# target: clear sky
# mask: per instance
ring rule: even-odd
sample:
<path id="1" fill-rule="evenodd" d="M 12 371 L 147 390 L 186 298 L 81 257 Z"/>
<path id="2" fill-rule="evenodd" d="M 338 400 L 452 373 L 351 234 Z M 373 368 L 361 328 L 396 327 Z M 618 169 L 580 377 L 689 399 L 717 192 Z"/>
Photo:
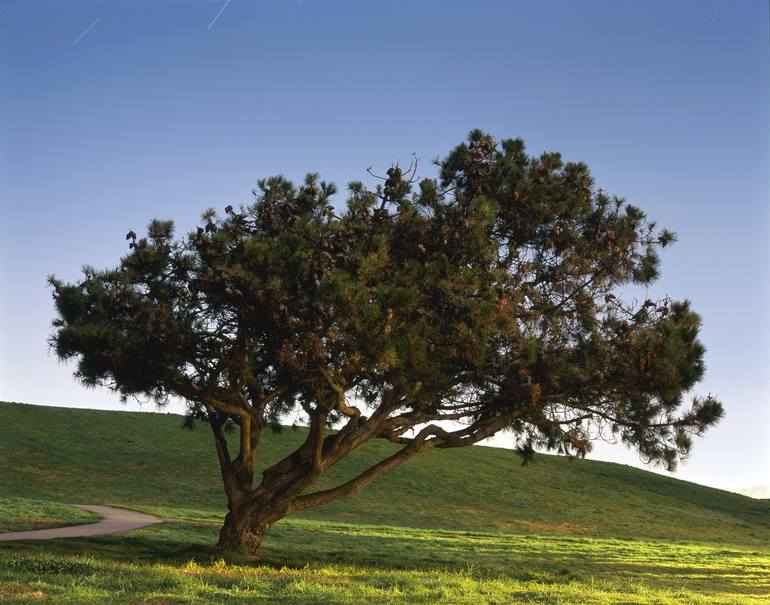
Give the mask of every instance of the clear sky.
<path id="1" fill-rule="evenodd" d="M 678 477 L 735 490 L 770 484 L 770 56 L 767 0 L 466 2 L 354 2 L 290 0 L 279 2 L 5 2 L 0 9 L 0 400 L 113 409 L 122 407 L 110 392 L 83 390 L 46 349 L 53 311 L 45 275 L 76 279 L 81 265 L 109 266 L 124 252 L 127 229 L 141 230 L 152 217 L 175 219 L 182 233 L 194 227 L 203 208 L 247 201 L 257 178 L 278 173 L 296 178 L 311 170 L 340 185 L 364 177 L 367 166 L 386 168 L 393 161 L 409 162 L 412 152 L 423 158 L 423 175 L 431 174 L 430 159 L 444 154 L 475 126 L 501 137 L 523 136 L 531 152 L 561 151 L 567 159 L 588 162 L 601 188 L 624 197 L 679 234 L 680 242 L 663 256 L 663 277 L 649 293 L 690 299 L 703 318 L 708 371 L 696 392 L 717 394 L 725 403 L 728 417 L 699 443 Z M 619 446 L 600 446 L 594 457 L 638 464 L 636 457 Z"/>

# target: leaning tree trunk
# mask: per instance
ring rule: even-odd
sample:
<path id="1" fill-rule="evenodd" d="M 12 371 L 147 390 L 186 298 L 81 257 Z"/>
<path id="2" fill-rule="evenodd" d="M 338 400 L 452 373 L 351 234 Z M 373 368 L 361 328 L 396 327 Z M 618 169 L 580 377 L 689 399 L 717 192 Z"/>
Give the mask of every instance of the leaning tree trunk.
<path id="1" fill-rule="evenodd" d="M 231 511 L 227 515 L 219 537 L 218 545 L 221 549 L 244 551 L 250 554 L 255 554 L 262 542 L 264 536 L 273 524 L 270 520 L 260 518 L 241 515 Z"/>
<path id="2" fill-rule="evenodd" d="M 250 498 L 238 504 L 231 504 L 220 532 L 218 547 L 227 550 L 235 550 L 255 554 L 259 548 L 265 535 L 276 522 L 291 512 L 287 506 L 277 504 L 266 498 Z"/>

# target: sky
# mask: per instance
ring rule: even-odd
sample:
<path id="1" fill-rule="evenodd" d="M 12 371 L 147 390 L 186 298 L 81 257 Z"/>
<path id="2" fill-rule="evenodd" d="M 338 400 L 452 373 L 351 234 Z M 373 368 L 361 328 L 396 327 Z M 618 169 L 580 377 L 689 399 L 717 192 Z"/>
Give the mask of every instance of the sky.
<path id="1" fill-rule="evenodd" d="M 501 137 L 523 137 L 530 152 L 560 151 L 567 160 L 587 162 L 602 189 L 624 197 L 679 235 L 679 243 L 663 253 L 662 278 L 648 291 L 653 297 L 689 298 L 702 319 L 708 373 L 693 393 L 717 395 L 725 404 L 726 419 L 697 442 L 691 458 L 675 477 L 770 498 L 770 61 L 768 4 L 765 0 L 629 1 L 607 0 L 353 2 L 323 0 L 102 2 L 2 2 L 0 11 L 0 400 L 107 409 L 126 409 L 108 390 L 86 390 L 72 379 L 72 367 L 59 363 L 46 345 L 54 312 L 46 275 L 77 280 L 81 266 L 111 267 L 126 250 L 125 232 L 143 229 L 152 217 L 174 219 L 182 233 L 194 228 L 203 209 L 248 201 L 256 179 L 279 173 L 295 179 L 314 171 L 340 185 L 366 177 L 366 170 L 422 157 L 421 175 L 432 176 L 431 160 L 446 153 L 474 127 Z M 638 456 L 620 446 L 599 443 L 591 457 L 640 466 Z M 154 411 L 152 403 L 133 403 L 126 407 Z M 511 438 L 502 434 L 493 443 L 510 446 Z"/>

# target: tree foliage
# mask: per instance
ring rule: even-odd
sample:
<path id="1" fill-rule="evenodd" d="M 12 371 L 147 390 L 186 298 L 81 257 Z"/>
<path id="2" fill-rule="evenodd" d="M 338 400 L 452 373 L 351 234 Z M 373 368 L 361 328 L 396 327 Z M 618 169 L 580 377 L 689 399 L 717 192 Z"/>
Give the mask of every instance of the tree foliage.
<path id="1" fill-rule="evenodd" d="M 687 301 L 622 302 L 621 289 L 630 284 L 651 284 L 659 275 L 659 249 L 674 241 L 674 234 L 659 228 L 638 208 L 597 188 L 585 164 L 564 162 L 558 152 L 529 157 L 520 139 L 496 141 L 477 130 L 438 163 L 438 178 L 415 179 L 416 168 L 391 167 L 372 191 L 359 182 L 349 183 L 346 205 L 334 207 L 335 187 L 311 173 L 299 186 L 279 176 L 259 181 L 251 205 L 204 213 L 201 226 L 183 238 L 175 238 L 172 221 L 151 221 L 144 238 L 128 232 L 129 250 L 113 270 L 84 269 L 83 279 L 73 284 L 50 278 L 58 313 L 51 341 L 59 358 L 77 360 L 76 376 L 88 386 L 105 385 L 126 396 L 181 397 L 188 403 L 191 418 L 206 420 L 213 430 L 231 511 L 220 544 L 254 549 L 275 518 L 349 494 L 421 450 L 471 445 L 499 431 L 512 431 L 525 458 L 540 447 L 585 456 L 595 438 L 612 436 L 637 449 L 645 459 L 672 467 L 691 450 L 691 440 L 722 417 L 722 405 L 710 395 L 684 407 L 683 398 L 704 374 L 704 348 L 698 339 L 700 320 Z M 300 409 L 310 426 L 306 442 L 293 454 L 267 470 L 258 486 L 253 478 L 261 431 Z M 309 491 L 317 476 L 372 437 L 402 444 L 398 452 L 345 484 L 321 491 Z M 237 454 L 231 454 L 223 427 L 230 422 L 241 428 Z"/>

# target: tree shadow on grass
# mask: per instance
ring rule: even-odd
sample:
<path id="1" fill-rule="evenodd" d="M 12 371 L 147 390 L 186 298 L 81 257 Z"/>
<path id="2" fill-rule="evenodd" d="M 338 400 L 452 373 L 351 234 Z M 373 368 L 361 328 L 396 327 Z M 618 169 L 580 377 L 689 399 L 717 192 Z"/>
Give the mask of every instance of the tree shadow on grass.
<path id="1" fill-rule="evenodd" d="M 737 590 L 748 580 L 760 587 L 770 583 L 766 575 L 726 569 L 719 565 L 692 560 L 692 567 L 665 550 L 645 553 L 635 550 L 646 548 L 635 543 L 604 544 L 600 549 L 588 541 L 516 536 L 474 534 L 360 526 L 348 528 L 341 525 L 293 523 L 279 524 L 271 531 L 257 557 L 215 548 L 219 527 L 216 523 L 167 523 L 127 533 L 96 537 L 32 542 L 9 542 L 0 546 L 0 555 L 18 556 L 20 566 L 41 566 L 42 572 L 82 564 L 89 568 L 120 569 L 126 564 L 184 566 L 192 562 L 205 567 L 215 567 L 220 562 L 244 567 L 301 570 L 306 568 L 341 567 L 357 573 L 367 570 L 420 572 L 438 571 L 469 574 L 476 578 L 501 578 L 557 584 L 594 578 L 625 578 L 631 581 L 648 581 L 654 577 L 654 584 L 674 588 L 681 585 L 683 576 L 694 585 L 704 582 L 728 583 L 730 591 Z M 743 554 L 749 558 L 758 553 L 725 551 L 724 555 L 735 565 Z M 633 556 L 630 561 L 619 555 L 627 551 Z"/>

